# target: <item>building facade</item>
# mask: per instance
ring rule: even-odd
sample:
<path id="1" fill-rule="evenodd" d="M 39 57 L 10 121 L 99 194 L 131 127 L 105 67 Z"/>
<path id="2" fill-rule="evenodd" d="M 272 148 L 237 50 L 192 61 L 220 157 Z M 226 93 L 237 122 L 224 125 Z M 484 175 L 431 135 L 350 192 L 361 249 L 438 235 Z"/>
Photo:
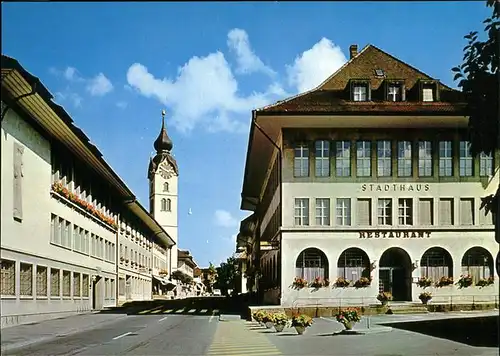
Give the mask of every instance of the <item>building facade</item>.
<path id="1" fill-rule="evenodd" d="M 481 197 L 495 193 L 499 183 L 499 153 L 472 157 L 467 136 L 467 122 L 460 93 L 372 45 L 368 45 L 358 53 L 357 46 L 350 46 L 350 60 L 316 89 L 253 112 L 242 195 L 242 209 L 254 211 L 252 227 L 240 232 L 239 247 L 251 248 L 255 241 L 268 241 L 273 248 L 268 251 L 253 251 L 253 263 L 262 275 L 256 281 L 265 302 L 290 306 L 311 304 L 356 305 L 375 303 L 378 292 L 391 292 L 395 301 L 419 301 L 420 292 L 431 291 L 434 302 L 493 301 L 499 292 L 494 260 L 498 255 L 498 244 L 495 240 L 493 216 L 481 209 Z M 468 281 L 461 276 L 472 276 L 473 284 L 467 287 L 456 285 Z"/>
<path id="2" fill-rule="evenodd" d="M 2 55 L 1 162 L 1 316 L 1 327 L 36 321 L 115 306 L 127 300 L 152 299 L 152 268 L 155 246 L 169 251 L 175 242 L 138 201 L 130 190 L 105 161 L 100 153 L 73 121 L 63 108 L 52 101 L 52 96 L 39 80 L 24 69 L 15 59 Z M 162 264 L 167 267 L 167 252 L 161 254 Z"/>

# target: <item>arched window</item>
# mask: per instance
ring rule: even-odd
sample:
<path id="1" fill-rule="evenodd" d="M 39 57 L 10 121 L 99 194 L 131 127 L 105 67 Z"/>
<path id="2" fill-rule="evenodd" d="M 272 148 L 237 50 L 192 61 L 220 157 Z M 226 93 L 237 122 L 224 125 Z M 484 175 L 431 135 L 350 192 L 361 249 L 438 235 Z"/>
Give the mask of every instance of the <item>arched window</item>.
<path id="1" fill-rule="evenodd" d="M 317 277 L 324 279 L 328 277 L 328 261 L 326 255 L 320 250 L 316 248 L 308 248 L 301 252 L 296 261 L 296 276 L 303 278 L 308 281 L 313 281 Z"/>
<path id="2" fill-rule="evenodd" d="M 364 251 L 359 248 L 348 248 L 342 252 L 338 260 L 337 267 L 337 278 L 340 277 L 353 281 L 359 280 L 362 277 L 370 278 L 370 263 L 368 255 Z"/>
<path id="3" fill-rule="evenodd" d="M 169 190 L 169 183 L 167 182 L 166 181 L 163 185 L 163 190 L 164 192 L 168 192 Z"/>
<path id="4" fill-rule="evenodd" d="M 170 213 L 171 209 L 171 200 L 169 199 L 167 199 L 166 204 L 166 211 L 169 211 Z"/>
<path id="5" fill-rule="evenodd" d="M 486 279 L 493 276 L 493 258 L 491 254 L 485 249 L 481 247 L 472 247 L 463 256 L 461 264 L 462 268 L 462 273 L 471 275 L 475 282 L 482 278 Z"/>
<path id="6" fill-rule="evenodd" d="M 421 271 L 421 276 L 424 277 L 429 278 L 434 281 L 438 281 L 443 277 L 453 277 L 453 263 L 452 258 L 448 251 L 440 247 L 434 247 L 427 250 L 423 255 L 420 263 Z"/>
<path id="7" fill-rule="evenodd" d="M 161 200 L 161 211 L 167 211 L 167 199 L 163 198 Z"/>

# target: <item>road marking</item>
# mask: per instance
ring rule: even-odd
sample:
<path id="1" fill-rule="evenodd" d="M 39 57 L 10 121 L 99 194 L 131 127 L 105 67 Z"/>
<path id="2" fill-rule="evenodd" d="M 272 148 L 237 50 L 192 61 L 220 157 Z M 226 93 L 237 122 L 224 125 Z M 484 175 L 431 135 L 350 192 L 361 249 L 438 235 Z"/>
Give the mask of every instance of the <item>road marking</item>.
<path id="1" fill-rule="evenodd" d="M 129 332 L 125 333 L 121 335 L 114 337 L 113 340 L 116 340 L 126 336 L 130 334 L 132 334 L 132 332 Z"/>
<path id="2" fill-rule="evenodd" d="M 167 319 L 167 316 L 166 316 L 161 319 L 157 321 L 160 322 Z"/>

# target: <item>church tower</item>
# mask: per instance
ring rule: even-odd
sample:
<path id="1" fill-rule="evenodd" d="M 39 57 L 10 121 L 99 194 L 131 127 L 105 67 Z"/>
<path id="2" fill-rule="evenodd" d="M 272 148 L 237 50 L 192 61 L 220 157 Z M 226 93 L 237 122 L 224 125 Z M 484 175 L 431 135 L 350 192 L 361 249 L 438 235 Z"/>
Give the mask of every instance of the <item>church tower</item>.
<path id="1" fill-rule="evenodd" d="M 172 140 L 169 137 L 165 125 L 165 109 L 162 112 L 162 126 L 158 138 L 154 141 L 155 156 L 151 158 L 148 171 L 149 187 L 150 212 L 154 218 L 165 230 L 176 243 L 172 248 L 171 255 L 171 272 L 177 269 L 178 242 L 178 168 L 176 160 L 171 153 L 173 146 Z"/>

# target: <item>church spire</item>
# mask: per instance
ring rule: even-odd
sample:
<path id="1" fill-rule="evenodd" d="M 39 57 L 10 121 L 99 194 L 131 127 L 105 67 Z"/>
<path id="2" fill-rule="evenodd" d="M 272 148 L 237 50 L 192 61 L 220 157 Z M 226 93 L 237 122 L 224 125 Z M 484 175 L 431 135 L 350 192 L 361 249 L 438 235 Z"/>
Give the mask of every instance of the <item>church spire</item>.
<path id="1" fill-rule="evenodd" d="M 160 133 L 158 137 L 155 141 L 154 143 L 154 147 L 157 153 L 159 154 L 163 152 L 169 152 L 173 149 L 173 144 L 172 140 L 168 137 L 167 131 L 165 127 L 165 119 L 166 111 L 162 109 L 162 125 Z"/>

